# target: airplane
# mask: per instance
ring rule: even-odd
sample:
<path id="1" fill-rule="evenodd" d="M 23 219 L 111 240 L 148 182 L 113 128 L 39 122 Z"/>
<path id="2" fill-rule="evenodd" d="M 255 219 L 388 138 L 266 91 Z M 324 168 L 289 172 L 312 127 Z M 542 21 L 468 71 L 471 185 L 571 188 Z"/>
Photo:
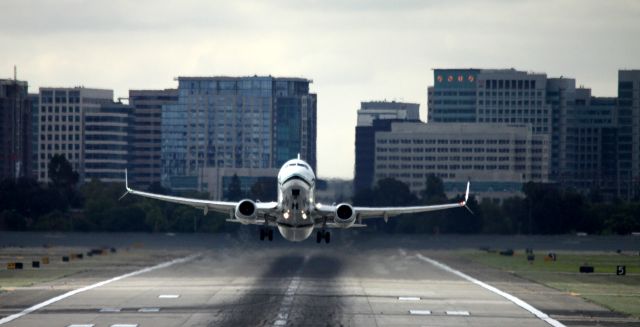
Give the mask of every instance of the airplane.
<path id="1" fill-rule="evenodd" d="M 382 217 L 387 222 L 389 218 L 397 215 L 442 210 L 461 207 L 469 209 L 467 205 L 469 194 L 470 182 L 467 182 L 464 200 L 457 203 L 421 206 L 395 207 L 363 207 L 353 206 L 348 203 L 341 203 L 337 205 L 326 205 L 315 202 L 315 175 L 310 166 L 299 157 L 288 161 L 280 169 L 277 177 L 278 187 L 278 195 L 277 202 L 259 202 L 248 199 L 244 199 L 238 202 L 216 201 L 181 197 L 164 195 L 135 190 L 129 187 L 127 173 L 125 169 L 125 185 L 126 191 L 123 197 L 129 194 L 175 203 L 187 205 L 203 210 L 205 215 L 210 211 L 229 214 L 228 222 L 258 225 L 264 226 L 260 230 L 260 240 L 273 240 L 273 227 L 275 226 L 283 237 L 287 240 L 295 242 L 305 241 L 316 228 L 316 243 L 330 242 L 331 234 L 327 229 L 338 228 L 367 227 L 362 223 L 365 219 Z"/>

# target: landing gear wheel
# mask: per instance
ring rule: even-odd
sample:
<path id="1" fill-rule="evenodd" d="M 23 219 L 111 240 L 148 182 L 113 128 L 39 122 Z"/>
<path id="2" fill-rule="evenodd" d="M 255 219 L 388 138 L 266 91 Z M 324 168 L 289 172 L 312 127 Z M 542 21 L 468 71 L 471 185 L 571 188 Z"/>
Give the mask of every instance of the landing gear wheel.
<path id="1" fill-rule="evenodd" d="M 321 243 L 323 237 L 323 233 L 321 231 L 317 231 L 316 240 L 317 243 Z"/>
<path id="2" fill-rule="evenodd" d="M 265 238 L 265 231 L 262 227 L 260 230 L 260 239 L 262 242 Z"/>
<path id="3" fill-rule="evenodd" d="M 269 241 L 273 241 L 273 229 L 269 229 L 267 233 L 268 235 L 268 239 Z"/>
<path id="4" fill-rule="evenodd" d="M 325 242 L 326 244 L 330 243 L 331 236 L 330 232 L 325 232 L 324 235 Z"/>

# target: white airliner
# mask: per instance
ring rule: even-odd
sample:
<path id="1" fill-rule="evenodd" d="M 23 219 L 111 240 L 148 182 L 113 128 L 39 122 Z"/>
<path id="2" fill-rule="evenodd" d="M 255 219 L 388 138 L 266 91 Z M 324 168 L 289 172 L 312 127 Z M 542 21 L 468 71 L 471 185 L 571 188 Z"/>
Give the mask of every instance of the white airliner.
<path id="1" fill-rule="evenodd" d="M 246 199 L 236 202 L 214 201 L 156 194 L 135 190 L 129 187 L 125 170 L 125 184 L 127 193 L 170 202 L 188 205 L 203 210 L 205 216 L 209 210 L 230 215 L 227 221 L 245 224 L 251 224 L 264 226 L 260 230 L 260 239 L 273 240 L 273 226 L 277 227 L 281 235 L 289 241 L 302 241 L 306 239 L 317 229 L 316 240 L 319 244 L 323 239 L 326 243 L 330 243 L 330 233 L 326 229 L 335 228 L 366 227 L 361 221 L 371 218 L 382 217 L 387 221 L 389 217 L 402 214 L 423 212 L 465 207 L 469 194 L 469 182 L 467 183 L 464 201 L 457 203 L 423 206 L 397 207 L 355 207 L 347 203 L 343 203 L 336 205 L 325 205 L 315 202 L 315 176 L 310 166 L 298 156 L 298 159 L 290 160 L 283 165 L 278 174 L 278 201 L 265 203 Z"/>

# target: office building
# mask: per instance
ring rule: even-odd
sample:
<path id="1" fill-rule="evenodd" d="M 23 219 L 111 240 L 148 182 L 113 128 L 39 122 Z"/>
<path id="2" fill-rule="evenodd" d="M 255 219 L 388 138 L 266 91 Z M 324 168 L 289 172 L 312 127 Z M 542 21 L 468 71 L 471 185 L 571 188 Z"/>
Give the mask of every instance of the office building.
<path id="1" fill-rule="evenodd" d="M 160 183 L 161 169 L 161 122 L 162 106 L 177 103 L 178 97 L 178 89 L 166 89 L 164 90 L 129 90 L 129 103 L 133 109 L 133 125 L 131 166 L 131 170 L 129 176 L 129 182 L 137 188 L 146 189 L 151 185 Z"/>
<path id="2" fill-rule="evenodd" d="M 618 116 L 617 120 L 618 130 L 617 159 L 618 167 L 618 196 L 628 199 L 640 196 L 640 70 L 620 70 L 618 73 Z"/>
<path id="3" fill-rule="evenodd" d="M 357 113 L 357 121 L 355 141 L 355 167 L 353 187 L 354 191 L 357 192 L 373 186 L 374 178 L 375 136 L 377 131 L 388 131 L 390 128 L 390 123 L 396 121 L 419 121 L 419 103 L 414 103 L 379 101 L 372 101 L 368 102 L 362 102 L 360 108 Z"/>
<path id="4" fill-rule="evenodd" d="M 31 140 L 32 135 L 31 106 L 28 96 L 28 83 L 23 81 L 4 79 L 0 81 L 0 179 L 11 178 L 17 178 L 25 176 L 31 176 L 32 150 Z"/>
<path id="5" fill-rule="evenodd" d="M 223 185 L 221 178 L 244 174 L 247 169 L 273 177 L 283 163 L 299 154 L 316 170 L 316 95 L 309 92 L 310 80 L 299 78 L 277 78 L 269 76 L 247 77 L 178 77 L 178 100 L 176 104 L 164 105 L 162 111 L 162 184 L 173 189 L 191 189 L 208 191 L 213 199 L 221 198 Z M 256 180 L 261 176 L 252 176 L 247 181 Z"/>
<path id="6" fill-rule="evenodd" d="M 132 139 L 133 111 L 130 106 L 119 103 L 106 102 L 96 107 L 86 107 L 84 111 L 84 125 L 83 160 L 82 179 L 86 182 L 96 179 L 105 182 L 124 182 L 124 170 L 129 169 Z"/>
<path id="7" fill-rule="evenodd" d="M 113 90 L 93 89 L 80 87 L 68 88 L 46 88 L 40 88 L 38 103 L 38 127 L 39 125 L 37 164 L 37 179 L 41 182 L 49 182 L 48 165 L 53 155 L 58 154 L 64 155 L 71 164 L 73 169 L 79 173 L 81 181 L 85 179 L 84 170 L 85 113 L 90 110 L 98 110 L 102 104 L 110 104 L 113 100 Z"/>
<path id="8" fill-rule="evenodd" d="M 453 193 L 462 193 L 468 179 L 473 181 L 474 193 L 490 193 L 496 196 L 511 195 L 520 191 L 524 182 L 548 182 L 549 140 L 548 135 L 534 133 L 530 125 L 499 125 L 491 123 L 429 123 L 393 122 L 389 131 L 380 131 L 375 134 L 375 181 L 385 178 L 395 178 L 407 184 L 414 193 L 419 194 L 426 186 L 426 179 L 429 174 L 434 174 L 443 180 L 446 190 Z"/>
<path id="9" fill-rule="evenodd" d="M 575 78 L 547 78 L 545 74 L 530 73 L 508 69 L 497 70 L 477 69 L 435 69 L 434 74 L 434 86 L 428 89 L 429 122 L 463 122 L 531 125 L 534 134 L 545 134 L 550 136 L 550 165 L 549 180 L 564 186 L 586 192 L 595 190 L 603 193 L 608 197 L 619 197 L 623 199 L 630 199 L 637 195 L 640 176 L 639 158 L 640 154 L 640 116 L 638 86 L 640 70 L 619 70 L 618 98 L 593 97 L 587 88 L 576 88 Z"/>

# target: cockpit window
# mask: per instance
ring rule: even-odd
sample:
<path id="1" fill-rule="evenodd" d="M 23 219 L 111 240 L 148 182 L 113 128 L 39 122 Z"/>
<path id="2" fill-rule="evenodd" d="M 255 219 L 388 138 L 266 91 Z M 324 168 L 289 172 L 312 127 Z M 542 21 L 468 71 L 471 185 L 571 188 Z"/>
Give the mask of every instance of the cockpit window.
<path id="1" fill-rule="evenodd" d="M 297 165 L 305 168 L 309 170 L 310 170 L 310 167 L 304 164 L 298 163 Z"/>

